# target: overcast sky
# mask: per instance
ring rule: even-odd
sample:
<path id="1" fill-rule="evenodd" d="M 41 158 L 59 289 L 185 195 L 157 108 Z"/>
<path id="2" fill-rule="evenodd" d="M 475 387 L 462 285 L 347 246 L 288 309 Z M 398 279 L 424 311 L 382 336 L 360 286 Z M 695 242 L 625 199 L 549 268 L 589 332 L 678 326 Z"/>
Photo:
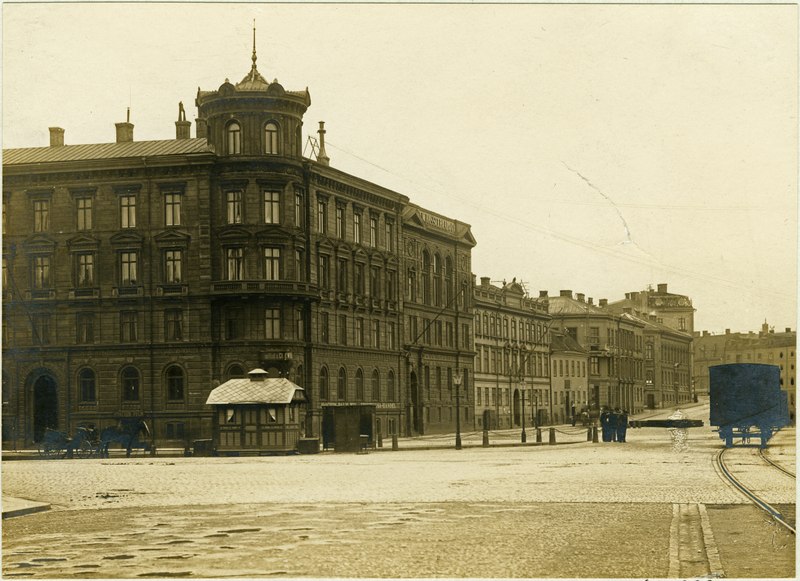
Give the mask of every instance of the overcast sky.
<path id="1" fill-rule="evenodd" d="M 305 116 L 305 131 L 315 131 L 319 120 L 326 121 L 326 143 L 332 166 L 408 195 L 414 203 L 470 224 L 479 245 L 473 250 L 473 272 L 496 281 L 517 277 L 532 295 L 566 289 L 613 301 L 657 283 L 668 283 L 670 291 L 691 296 L 696 308 L 695 328 L 716 332 L 758 330 L 765 319 L 779 331 L 797 324 L 798 7 L 790 5 L 293 5 L 187 4 L 3 4 L 3 148 L 47 146 L 49 126 L 64 127 L 66 144 L 111 142 L 130 105 L 135 140 L 173 139 L 179 100 L 194 120 L 196 89 L 215 90 L 227 77 L 236 84 L 250 69 L 253 18 L 257 23 L 258 70 L 269 80 L 277 78 L 287 90 L 309 89 L 313 103 Z"/>

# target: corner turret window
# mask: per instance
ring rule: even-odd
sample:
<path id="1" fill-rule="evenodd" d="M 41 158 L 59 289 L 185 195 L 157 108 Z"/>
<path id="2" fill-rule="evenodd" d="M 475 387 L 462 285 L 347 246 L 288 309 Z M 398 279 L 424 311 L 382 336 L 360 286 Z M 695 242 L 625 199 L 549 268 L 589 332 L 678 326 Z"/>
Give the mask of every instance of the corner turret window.
<path id="1" fill-rule="evenodd" d="M 278 148 L 278 126 L 273 122 L 268 122 L 265 126 L 265 154 L 270 155 L 276 155 L 279 153 Z"/>
<path id="2" fill-rule="evenodd" d="M 241 126 L 236 122 L 231 122 L 227 127 L 227 150 L 228 154 L 241 154 Z"/>

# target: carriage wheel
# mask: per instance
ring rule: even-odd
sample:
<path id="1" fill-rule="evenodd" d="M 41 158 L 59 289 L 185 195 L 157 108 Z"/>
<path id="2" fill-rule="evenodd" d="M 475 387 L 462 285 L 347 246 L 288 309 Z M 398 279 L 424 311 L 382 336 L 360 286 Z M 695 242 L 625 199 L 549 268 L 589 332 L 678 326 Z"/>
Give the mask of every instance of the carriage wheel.
<path id="1" fill-rule="evenodd" d="M 88 458 L 92 456 L 94 452 L 94 450 L 90 442 L 83 440 L 79 445 L 75 451 L 78 458 Z"/>
<path id="2" fill-rule="evenodd" d="M 59 448 L 55 447 L 51 444 L 45 443 L 40 446 L 40 454 L 49 459 L 56 458 L 61 454 L 62 450 Z"/>

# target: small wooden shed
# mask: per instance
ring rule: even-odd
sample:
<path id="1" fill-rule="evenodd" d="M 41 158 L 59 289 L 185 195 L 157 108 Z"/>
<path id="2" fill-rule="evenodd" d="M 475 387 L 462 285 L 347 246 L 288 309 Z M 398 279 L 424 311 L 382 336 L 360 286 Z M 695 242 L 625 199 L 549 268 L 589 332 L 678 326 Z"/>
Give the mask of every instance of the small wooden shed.
<path id="1" fill-rule="evenodd" d="M 206 403 L 214 407 L 213 439 L 217 453 L 229 455 L 291 452 L 296 449 L 298 440 L 303 436 L 302 431 L 307 399 L 304 389 L 285 378 L 268 377 L 267 372 L 261 369 L 254 369 L 248 373 L 248 377 L 229 380 L 211 391 Z"/>

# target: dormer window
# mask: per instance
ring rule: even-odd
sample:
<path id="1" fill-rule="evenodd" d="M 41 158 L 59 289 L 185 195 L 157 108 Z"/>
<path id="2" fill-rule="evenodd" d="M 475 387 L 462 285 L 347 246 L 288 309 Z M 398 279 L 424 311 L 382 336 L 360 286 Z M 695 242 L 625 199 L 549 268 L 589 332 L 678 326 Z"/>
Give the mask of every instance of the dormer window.
<path id="1" fill-rule="evenodd" d="M 237 154 L 241 154 L 241 126 L 235 121 L 229 124 L 226 129 L 227 135 L 227 145 L 228 143 L 227 151 L 229 155 Z"/>
<path id="2" fill-rule="evenodd" d="M 268 122 L 265 126 L 265 154 L 270 155 L 278 155 L 278 127 L 276 123 L 272 122 Z"/>

